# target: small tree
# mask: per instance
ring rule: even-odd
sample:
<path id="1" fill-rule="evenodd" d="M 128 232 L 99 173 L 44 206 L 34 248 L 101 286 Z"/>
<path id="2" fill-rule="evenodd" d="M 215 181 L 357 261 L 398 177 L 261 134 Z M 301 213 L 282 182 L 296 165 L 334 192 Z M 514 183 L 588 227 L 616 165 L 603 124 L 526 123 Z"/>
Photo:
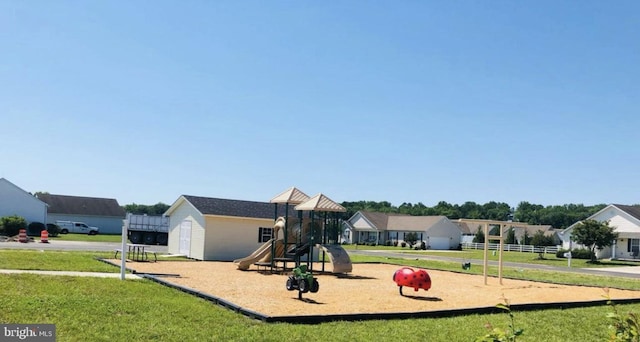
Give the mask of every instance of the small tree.
<path id="1" fill-rule="evenodd" d="M 409 246 L 410 247 L 414 245 L 418 238 L 417 233 L 415 232 L 411 232 L 406 234 L 405 235 L 404 240 Z"/>
<path id="2" fill-rule="evenodd" d="M 529 245 L 531 241 L 531 237 L 529 236 L 528 231 L 525 230 L 521 240 L 520 243 L 522 245 Z"/>
<path id="3" fill-rule="evenodd" d="M 473 239 L 473 242 L 476 243 L 484 243 L 485 239 L 485 235 L 480 226 L 477 229 L 477 231 Z"/>
<path id="4" fill-rule="evenodd" d="M 616 227 L 609 226 L 609 221 L 601 222 L 593 220 L 584 220 L 573 228 L 571 238 L 578 243 L 588 247 L 592 253 L 591 256 L 591 262 L 596 262 L 597 260 L 595 253 L 595 249 L 602 249 L 612 245 L 614 240 L 618 238 L 618 233 L 614 232 Z"/>
<path id="5" fill-rule="evenodd" d="M 0 235 L 13 236 L 18 235 L 20 229 L 27 229 L 27 224 L 26 220 L 22 217 L 15 215 L 12 216 L 7 216 L 0 218 Z"/>
<path id="6" fill-rule="evenodd" d="M 554 246 L 555 244 L 552 237 L 550 236 L 546 236 L 542 230 L 538 230 L 531 239 L 531 245 L 538 246 Z"/>

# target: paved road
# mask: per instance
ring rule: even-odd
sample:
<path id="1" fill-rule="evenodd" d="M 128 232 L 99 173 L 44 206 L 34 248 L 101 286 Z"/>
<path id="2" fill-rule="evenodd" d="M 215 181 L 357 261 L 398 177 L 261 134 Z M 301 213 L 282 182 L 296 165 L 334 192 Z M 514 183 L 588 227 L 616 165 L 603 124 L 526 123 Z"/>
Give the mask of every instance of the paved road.
<path id="1" fill-rule="evenodd" d="M 49 239 L 50 243 L 31 242 L 27 243 L 13 242 L 0 242 L 0 249 L 24 249 L 47 250 L 57 250 L 80 251 L 106 251 L 111 252 L 121 247 L 121 243 L 105 242 L 95 242 L 73 241 L 62 241 Z M 158 253 L 164 254 L 167 253 L 167 246 L 150 246 L 150 248 Z"/>
<path id="2" fill-rule="evenodd" d="M 611 276 L 631 278 L 640 278 L 640 266 L 613 267 L 601 268 L 573 268 L 533 264 L 509 262 L 504 261 L 503 264 L 504 267 L 509 267 L 525 269 L 530 269 L 587 274 Z M 483 267 L 483 260 L 475 259 L 462 259 L 458 257 L 453 257 L 430 255 L 424 255 L 416 253 L 401 253 L 383 250 L 348 250 L 349 254 L 377 256 L 396 258 L 434 260 L 463 263 L 468 262 L 479 267 Z M 489 265 L 498 266 L 498 261 L 489 261 Z"/>

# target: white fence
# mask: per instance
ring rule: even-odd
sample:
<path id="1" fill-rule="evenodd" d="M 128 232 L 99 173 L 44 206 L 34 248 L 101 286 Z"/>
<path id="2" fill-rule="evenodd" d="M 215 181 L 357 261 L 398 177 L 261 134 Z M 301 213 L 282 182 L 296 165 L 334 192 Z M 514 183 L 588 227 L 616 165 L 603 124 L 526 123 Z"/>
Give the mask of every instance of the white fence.
<path id="1" fill-rule="evenodd" d="M 548 246 L 540 247 L 529 245 L 507 244 L 503 244 L 503 251 L 531 252 L 532 253 L 545 253 L 556 254 L 559 249 L 561 249 L 560 246 Z M 484 250 L 484 243 L 462 243 L 462 249 L 471 249 Z M 499 243 L 489 243 L 488 246 L 489 250 L 499 250 Z"/>

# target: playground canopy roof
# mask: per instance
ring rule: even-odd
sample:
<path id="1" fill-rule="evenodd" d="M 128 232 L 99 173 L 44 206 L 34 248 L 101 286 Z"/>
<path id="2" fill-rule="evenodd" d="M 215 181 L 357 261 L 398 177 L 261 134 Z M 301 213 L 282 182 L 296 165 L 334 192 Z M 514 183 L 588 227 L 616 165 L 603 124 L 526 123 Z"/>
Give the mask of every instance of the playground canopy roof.
<path id="1" fill-rule="evenodd" d="M 321 193 L 319 193 L 306 201 L 296 206 L 294 210 L 305 211 L 313 211 L 336 212 L 346 212 L 346 209 L 342 206 Z"/>
<path id="2" fill-rule="evenodd" d="M 280 203 L 299 204 L 309 200 L 309 196 L 295 187 L 291 187 L 285 191 L 270 200 L 270 203 Z"/>

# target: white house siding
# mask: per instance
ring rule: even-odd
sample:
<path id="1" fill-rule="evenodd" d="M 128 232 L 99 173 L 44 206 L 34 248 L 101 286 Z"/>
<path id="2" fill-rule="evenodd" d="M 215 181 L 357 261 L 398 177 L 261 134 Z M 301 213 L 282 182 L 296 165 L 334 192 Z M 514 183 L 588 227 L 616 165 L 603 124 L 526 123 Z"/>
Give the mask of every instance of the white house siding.
<path id="1" fill-rule="evenodd" d="M 54 223 L 58 220 L 69 221 L 83 222 L 90 226 L 98 227 L 100 234 L 121 234 L 122 231 L 123 221 L 125 217 L 113 217 L 97 216 L 75 215 L 62 214 L 50 213 L 47 218 L 47 223 Z"/>
<path id="2" fill-rule="evenodd" d="M 183 201 L 171 214 L 169 218 L 168 251 L 169 254 L 180 254 L 180 227 L 183 221 L 187 220 L 191 221 L 192 232 L 191 237 L 190 257 L 201 260 L 203 256 L 203 251 L 202 242 L 205 239 L 199 240 L 201 243 L 197 243 L 195 231 L 198 230 L 204 232 L 204 217 L 187 201 Z M 194 245 L 200 245 L 199 248 Z M 203 234 L 200 235 L 202 238 Z"/>
<path id="3" fill-rule="evenodd" d="M 376 230 L 369 223 L 362 215 L 358 213 L 354 219 L 353 221 L 350 221 L 352 226 L 358 230 Z"/>
<path id="4" fill-rule="evenodd" d="M 615 228 L 615 232 L 619 233 L 619 237 L 614 248 L 607 247 L 602 250 L 596 250 L 596 256 L 599 258 L 633 258 L 632 252 L 627 251 L 627 239 L 632 238 L 636 239 L 640 238 L 640 227 L 637 222 L 637 220 L 625 212 L 612 205 L 610 205 L 588 218 L 599 222 L 609 221 L 609 225 Z M 563 232 L 560 236 L 562 240 L 563 249 L 576 248 L 586 248 L 585 246 L 577 244 L 574 241 L 570 243 L 570 237 L 573 229 L 580 221 L 572 225 Z"/>
<path id="5" fill-rule="evenodd" d="M 381 233 L 366 220 L 361 213 L 358 212 L 349 222 L 354 229 L 353 234 L 351 237 L 352 242 L 376 242 L 381 243 L 385 241 L 378 241 L 383 238 Z"/>
<path id="6" fill-rule="evenodd" d="M 204 260 L 229 261 L 248 256 L 265 242 L 259 242 L 259 227 L 273 228 L 274 223 L 274 219 L 268 219 L 222 216 L 206 216 L 206 228 Z M 283 238 L 282 231 L 278 238 Z"/>
<path id="7" fill-rule="evenodd" d="M 28 223 L 33 222 L 40 222 L 45 223 L 47 218 L 47 207 L 45 203 L 3 178 L 0 178 L 0 217 L 16 215 L 24 218 Z"/>
<path id="8" fill-rule="evenodd" d="M 444 217 L 426 231 L 426 236 L 429 238 L 428 245 L 431 240 L 439 241 L 436 243 L 430 244 L 432 249 L 441 249 L 444 245 L 442 241 L 445 239 L 449 240 L 448 246 L 445 249 L 457 248 L 460 243 L 461 239 L 462 233 L 457 225 L 448 219 Z"/>

